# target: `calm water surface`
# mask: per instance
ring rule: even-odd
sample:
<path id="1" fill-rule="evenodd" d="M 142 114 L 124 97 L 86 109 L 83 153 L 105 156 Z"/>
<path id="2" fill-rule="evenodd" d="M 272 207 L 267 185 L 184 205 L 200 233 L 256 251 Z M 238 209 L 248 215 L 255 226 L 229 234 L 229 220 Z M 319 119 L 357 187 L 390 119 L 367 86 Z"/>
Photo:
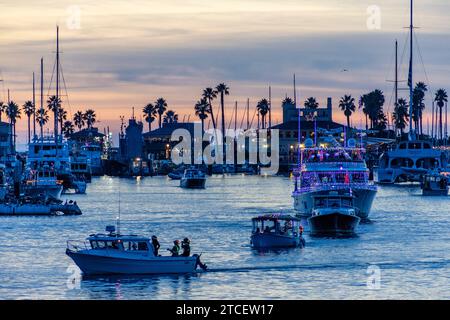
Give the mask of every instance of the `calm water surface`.
<path id="1" fill-rule="evenodd" d="M 357 239 L 315 239 L 306 235 L 307 248 L 261 253 L 249 248 L 250 218 L 261 213 L 276 212 L 292 213 L 292 182 L 286 177 L 269 177 L 215 176 L 207 180 L 207 190 L 186 190 L 178 187 L 179 182 L 160 177 L 133 179 L 103 177 L 94 179 L 88 187 L 88 195 L 68 195 L 64 197 L 77 200 L 84 213 L 81 217 L 0 217 L 0 299 L 346 299 L 390 299 L 395 298 L 450 299 L 450 197 L 421 197 L 418 186 L 380 187 L 371 215 L 372 223 L 359 226 Z M 114 223 L 118 210 L 120 189 L 122 231 L 149 236 L 157 234 L 162 244 L 162 253 L 177 238 L 190 237 L 193 252 L 204 252 L 202 257 L 212 272 L 186 276 L 108 277 L 86 278 L 74 289 L 67 285 L 73 263 L 65 254 L 66 239 L 83 239 L 89 234 L 104 231 L 105 225 Z M 380 288 L 376 290 L 367 287 L 369 265 L 380 270 Z"/>

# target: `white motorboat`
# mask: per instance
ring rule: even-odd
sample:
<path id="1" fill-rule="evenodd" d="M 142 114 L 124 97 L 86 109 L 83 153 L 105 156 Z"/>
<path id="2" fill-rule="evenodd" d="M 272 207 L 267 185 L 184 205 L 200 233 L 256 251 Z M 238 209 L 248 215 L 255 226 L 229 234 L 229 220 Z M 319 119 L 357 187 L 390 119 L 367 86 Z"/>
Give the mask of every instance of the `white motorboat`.
<path id="1" fill-rule="evenodd" d="M 115 232 L 114 226 L 109 226 L 105 229 L 110 234 L 96 234 L 90 235 L 82 244 L 68 240 L 66 253 L 77 265 L 85 275 L 114 274 L 178 274 L 195 273 L 200 256 L 195 255 L 186 257 L 184 256 L 175 256 L 177 257 L 155 255 L 152 243 L 149 238 L 135 235 L 123 235 Z"/>
<path id="2" fill-rule="evenodd" d="M 198 188 L 202 189 L 205 188 L 206 181 L 206 177 L 204 173 L 200 170 L 195 168 L 185 169 L 183 176 L 181 178 L 180 183 L 180 187 L 185 188 Z"/>
<path id="3" fill-rule="evenodd" d="M 324 235 L 327 236 L 342 236 L 355 234 L 355 230 L 361 219 L 356 214 L 357 210 L 354 206 L 353 202 L 354 198 L 350 191 L 348 194 L 340 194 L 337 192 L 331 192 L 326 195 L 320 195 L 314 196 L 314 208 L 312 214 L 308 219 L 311 235 L 318 236 Z"/>

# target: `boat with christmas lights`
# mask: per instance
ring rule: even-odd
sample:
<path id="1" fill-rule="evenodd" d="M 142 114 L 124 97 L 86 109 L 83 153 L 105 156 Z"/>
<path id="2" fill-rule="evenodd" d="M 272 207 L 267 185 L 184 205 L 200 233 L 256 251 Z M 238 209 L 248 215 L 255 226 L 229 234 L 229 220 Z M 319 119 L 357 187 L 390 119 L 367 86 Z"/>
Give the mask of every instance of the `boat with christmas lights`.
<path id="1" fill-rule="evenodd" d="M 311 139 L 305 140 L 305 147 L 301 149 L 301 161 L 298 167 L 294 170 L 295 184 L 295 188 L 292 194 L 294 201 L 294 206 L 299 216 L 306 217 L 310 217 L 314 206 L 314 196 L 321 195 L 327 195 L 332 191 L 341 194 L 346 194 L 351 187 L 354 197 L 354 206 L 358 209 L 357 215 L 363 219 L 367 219 L 377 192 L 377 187 L 369 179 L 369 170 L 365 162 L 365 149 L 361 146 L 356 146 L 356 139 L 348 139 L 346 147 L 340 145 L 337 141 L 330 146 L 321 145 L 316 147 Z"/>

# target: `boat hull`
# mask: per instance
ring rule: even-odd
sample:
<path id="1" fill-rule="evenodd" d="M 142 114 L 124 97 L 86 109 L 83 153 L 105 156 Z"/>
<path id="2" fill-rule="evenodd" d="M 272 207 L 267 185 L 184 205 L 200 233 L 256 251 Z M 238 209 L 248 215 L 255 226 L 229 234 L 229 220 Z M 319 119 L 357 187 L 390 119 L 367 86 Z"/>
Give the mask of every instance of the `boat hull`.
<path id="1" fill-rule="evenodd" d="M 180 185 L 182 188 L 201 189 L 205 188 L 206 179 L 202 178 L 194 178 L 184 179 L 184 178 L 180 180 Z"/>
<path id="2" fill-rule="evenodd" d="M 34 197 L 41 195 L 43 195 L 54 198 L 60 200 L 63 189 L 63 185 L 50 185 L 46 186 L 42 185 L 43 186 L 29 186 L 25 187 L 25 194 L 29 196 Z"/>
<path id="3" fill-rule="evenodd" d="M 304 247 L 304 239 L 298 236 L 296 237 L 261 233 L 263 234 L 253 234 L 251 237 L 251 243 L 252 247 L 257 248 L 285 248 L 300 247 Z"/>
<path id="4" fill-rule="evenodd" d="M 422 195 L 425 196 L 447 196 L 448 194 L 449 189 L 448 187 L 445 189 L 435 189 L 437 190 L 422 189 Z"/>
<path id="5" fill-rule="evenodd" d="M 308 218 L 308 222 L 310 229 L 310 233 L 314 236 L 322 236 L 320 235 L 328 236 L 351 235 L 355 234 L 355 230 L 358 225 L 360 221 L 360 217 L 339 213 L 339 212 L 334 213 L 319 215 Z"/>
<path id="6" fill-rule="evenodd" d="M 354 205 L 357 209 L 357 216 L 363 219 L 367 219 L 370 213 L 371 208 L 377 192 L 376 189 L 355 188 L 351 187 L 354 198 Z M 322 191 L 317 191 L 298 193 L 293 193 L 294 203 L 294 207 L 300 217 L 311 217 L 314 204 L 314 196 L 319 195 L 325 195 L 329 194 L 330 190 L 320 190 Z M 346 189 L 342 189 L 342 192 L 348 192 L 348 186 Z M 341 191 L 339 190 L 332 190 L 335 191 Z"/>
<path id="7" fill-rule="evenodd" d="M 151 259 L 135 259 L 121 258 L 110 256 L 95 255 L 81 252 L 75 252 L 68 249 L 67 248 L 66 253 L 75 263 L 81 270 L 86 275 L 115 274 L 179 274 L 194 273 L 196 269 L 197 257 L 155 257 Z"/>

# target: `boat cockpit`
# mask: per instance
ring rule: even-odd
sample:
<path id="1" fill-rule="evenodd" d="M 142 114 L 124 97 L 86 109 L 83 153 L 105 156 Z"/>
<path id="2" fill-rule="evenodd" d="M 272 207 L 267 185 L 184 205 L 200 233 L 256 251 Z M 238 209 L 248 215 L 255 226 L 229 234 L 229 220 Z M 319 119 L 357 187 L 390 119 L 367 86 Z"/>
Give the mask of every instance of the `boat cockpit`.
<path id="1" fill-rule="evenodd" d="M 268 235 L 272 234 L 277 235 L 293 236 L 297 236 L 300 225 L 300 219 L 287 215 L 266 215 L 264 216 L 260 216 L 252 219 L 253 228 L 252 230 L 252 234 L 264 234 Z"/>

